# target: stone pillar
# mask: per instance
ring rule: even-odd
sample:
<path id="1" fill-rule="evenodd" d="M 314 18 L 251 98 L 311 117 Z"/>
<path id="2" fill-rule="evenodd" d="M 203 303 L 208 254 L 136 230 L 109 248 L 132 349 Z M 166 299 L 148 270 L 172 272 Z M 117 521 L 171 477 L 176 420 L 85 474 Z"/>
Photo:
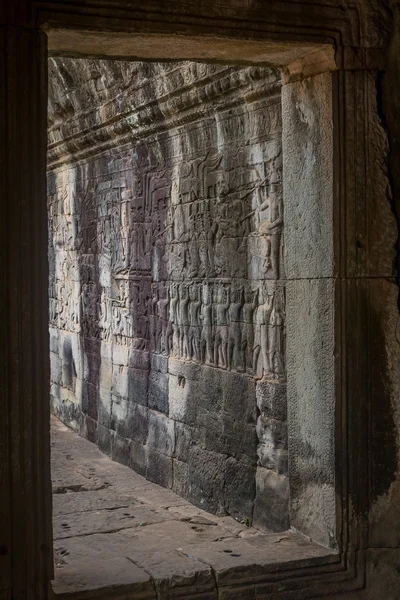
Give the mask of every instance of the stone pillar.
<path id="1" fill-rule="evenodd" d="M 0 189 L 2 213 L 0 221 L 1 232 L 0 269 L 0 312 L 2 321 L 0 331 L 0 495 L 2 504 L 0 514 L 0 598 L 47 598 L 52 570 L 51 497 L 49 463 L 50 450 L 49 435 L 49 382 L 47 222 L 46 197 L 46 159 L 47 53 L 46 36 L 40 31 L 23 27 L 0 26 Z"/>
<path id="2" fill-rule="evenodd" d="M 342 506 L 349 516 L 349 532 L 344 531 L 349 549 L 378 545 L 386 546 L 393 545 L 400 522 L 397 508 L 399 495 L 398 457 L 397 440 L 400 429 L 398 384 L 400 380 L 398 290 L 396 282 L 396 246 L 398 230 L 393 202 L 393 190 L 388 170 L 389 146 L 386 125 L 380 104 L 382 73 L 376 70 L 368 70 L 361 65 L 357 69 L 340 71 L 335 74 L 336 88 L 345 100 L 338 115 L 338 138 L 343 140 L 344 151 L 338 170 L 338 201 L 340 253 L 338 268 L 341 294 L 339 308 L 341 338 L 340 412 L 344 426 L 342 436 L 347 448 L 348 463 L 338 456 L 338 476 L 341 470 L 348 475 L 343 482 L 343 496 L 349 499 Z"/>
<path id="3" fill-rule="evenodd" d="M 289 82 L 282 88 L 283 152 L 283 186 L 285 214 L 285 267 L 287 275 L 287 376 L 290 502 L 290 525 L 326 546 L 334 546 L 336 541 L 335 478 L 335 378 L 335 303 L 337 295 L 334 267 L 333 136 L 332 75 L 328 72 Z"/>
<path id="4" fill-rule="evenodd" d="M 287 346 L 290 506 L 291 525 L 322 544 L 350 551 L 366 548 L 382 525 L 384 517 L 394 523 L 395 513 L 385 513 L 385 503 L 396 486 L 397 453 L 395 439 L 400 423 L 396 422 L 394 406 L 399 375 L 396 335 L 398 289 L 395 283 L 395 265 L 397 229 L 387 168 L 389 147 L 379 102 L 381 74 L 357 57 L 336 56 L 337 65 L 330 71 L 305 77 L 300 72 L 294 77 L 287 73 L 283 93 L 283 168 L 285 220 L 285 249 L 287 282 Z"/>

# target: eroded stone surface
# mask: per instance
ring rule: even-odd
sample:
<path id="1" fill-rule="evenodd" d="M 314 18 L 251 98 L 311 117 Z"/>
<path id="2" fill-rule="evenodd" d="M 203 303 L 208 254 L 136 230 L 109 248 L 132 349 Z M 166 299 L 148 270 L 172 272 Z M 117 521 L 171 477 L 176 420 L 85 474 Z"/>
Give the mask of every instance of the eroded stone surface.
<path id="1" fill-rule="evenodd" d="M 263 533 L 228 516 L 218 517 L 195 506 L 168 490 L 148 481 L 140 475 L 102 455 L 98 448 L 69 429 L 53 417 L 52 426 L 52 456 L 53 472 L 65 472 L 65 481 L 61 481 L 58 473 L 54 485 L 54 521 L 55 578 L 53 586 L 58 598 L 137 598 L 141 600 L 168 600 L 191 597 L 203 600 L 216 600 L 221 597 L 238 598 L 236 589 L 255 577 L 262 578 L 280 563 L 280 569 L 291 568 L 300 560 L 306 565 L 337 559 L 329 551 L 287 531 L 281 534 Z M 86 485 L 72 489 L 73 473 L 79 474 L 79 481 L 86 480 Z M 103 486 L 93 490 L 92 480 Z"/>
<path id="2" fill-rule="evenodd" d="M 52 385 L 52 412 L 114 459 L 215 514 L 228 514 L 251 523 L 257 491 L 255 470 L 259 466 L 286 477 L 288 472 L 286 422 L 285 282 L 283 225 L 281 83 L 278 71 L 260 67 L 237 68 L 193 63 L 155 64 L 60 59 L 50 61 L 48 208 L 49 212 L 50 308 Z M 282 518 L 274 522 L 271 513 L 270 526 L 280 530 Z"/>

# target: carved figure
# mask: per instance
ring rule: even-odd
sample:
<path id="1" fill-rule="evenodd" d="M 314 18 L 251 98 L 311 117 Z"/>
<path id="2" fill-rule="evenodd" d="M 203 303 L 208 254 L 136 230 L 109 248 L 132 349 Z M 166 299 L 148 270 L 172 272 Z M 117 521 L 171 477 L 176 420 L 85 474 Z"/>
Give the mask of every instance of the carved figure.
<path id="1" fill-rule="evenodd" d="M 159 298 L 158 293 L 158 283 L 153 283 L 151 287 L 152 295 L 149 299 L 149 311 L 148 309 L 149 317 L 149 324 L 150 346 L 150 350 L 157 352 L 160 352 L 159 344 L 158 331 L 158 315 L 157 306 Z"/>
<path id="2" fill-rule="evenodd" d="M 244 291 L 243 286 L 233 292 L 229 310 L 229 331 L 228 350 L 229 362 L 228 366 L 229 370 L 234 369 L 239 370 L 243 370 L 243 367 L 241 357 L 242 352 L 241 349 L 241 313 L 244 302 Z"/>
<path id="3" fill-rule="evenodd" d="M 202 295 L 202 302 L 200 316 L 202 325 L 201 334 L 201 360 L 207 365 L 213 365 L 214 355 L 213 351 L 214 347 L 213 326 L 213 306 L 212 291 L 210 291 L 209 285 L 207 284 L 203 286 Z"/>
<path id="4" fill-rule="evenodd" d="M 169 302 L 169 289 L 167 286 L 166 291 L 166 298 L 159 298 L 157 302 L 157 351 L 165 354 L 167 351 L 167 343 L 166 339 L 167 335 L 168 320 Z"/>
<path id="5" fill-rule="evenodd" d="M 190 289 L 189 294 L 190 299 L 189 310 L 189 319 L 190 323 L 189 336 L 189 358 L 197 361 L 201 361 L 200 342 L 200 321 L 199 314 L 200 316 L 201 299 L 199 291 L 199 287 L 195 284 L 193 284 Z"/>
<path id="6" fill-rule="evenodd" d="M 245 300 L 242 311 L 242 341 L 241 345 L 242 349 L 242 354 L 244 369 L 251 373 L 253 372 L 253 361 L 254 339 L 254 329 L 253 316 L 258 304 L 258 296 L 259 292 L 257 288 L 254 294 L 254 296 L 249 288 L 245 293 Z"/>
<path id="7" fill-rule="evenodd" d="M 181 284 L 179 290 L 179 314 L 180 336 L 180 357 L 185 359 L 189 358 L 190 354 L 189 349 L 189 328 L 190 324 L 189 315 L 189 305 L 190 299 L 188 291 L 188 286 L 185 284 Z"/>
<path id="8" fill-rule="evenodd" d="M 179 289 L 177 283 L 173 283 L 171 286 L 171 292 L 169 308 L 169 321 L 171 324 L 171 328 L 169 328 L 167 337 L 168 341 L 168 345 L 169 353 L 178 357 L 180 357 L 180 335 L 179 312 Z"/>
<path id="9" fill-rule="evenodd" d="M 121 192 L 121 215 L 120 219 L 121 225 L 121 260 L 123 268 L 126 268 L 129 264 L 129 245 L 130 223 L 130 211 L 131 201 L 132 195 L 131 190 L 125 190 Z"/>
<path id="10" fill-rule="evenodd" d="M 218 289 L 217 294 L 216 301 L 214 305 L 215 317 L 215 334 L 214 357 L 214 364 L 224 369 L 228 369 L 228 349 L 229 327 L 229 317 L 230 295 L 229 288 L 225 290 L 221 285 Z"/>
<path id="11" fill-rule="evenodd" d="M 280 275 L 281 234 L 283 227 L 283 211 L 281 194 L 273 194 L 262 200 L 261 189 L 265 190 L 265 187 L 261 186 L 258 188 L 259 208 L 259 224 L 258 228 L 259 234 L 263 236 L 266 244 L 266 248 L 265 269 L 272 268 L 276 280 Z M 269 214 L 266 219 L 262 215 L 262 211 L 268 209 Z"/>
<path id="12" fill-rule="evenodd" d="M 269 324 L 269 344 L 268 348 L 269 352 L 270 362 L 269 366 L 272 373 L 279 377 L 283 376 L 285 371 L 285 362 L 284 358 L 285 352 L 285 326 L 283 290 L 277 290 L 275 297 L 275 301 L 270 315 Z"/>
<path id="13" fill-rule="evenodd" d="M 268 113 L 261 128 L 261 117 L 234 116 L 221 119 L 220 131 L 232 142 L 232 147 L 216 145 L 215 125 L 206 122 L 199 141 L 205 147 L 194 146 L 189 134 L 178 132 L 172 143 L 161 140 L 139 144 L 129 158 L 116 159 L 122 175 L 118 181 L 112 162 L 113 173 L 102 173 L 102 166 L 87 170 L 81 182 L 78 170 L 72 184 L 66 176 L 59 179 L 49 199 L 49 220 L 51 268 L 50 322 L 58 328 L 81 333 L 136 348 L 232 371 L 247 372 L 256 377 L 285 377 L 285 304 L 283 291 L 275 282 L 282 274 L 283 221 L 281 140 L 277 136 L 259 137 L 263 127 L 273 127 Z M 238 138 L 241 127 L 250 143 L 245 145 Z M 274 121 L 279 128 L 280 111 Z M 213 70 L 205 66 L 207 77 Z M 197 72 L 202 66 L 189 67 Z"/>
<path id="14" fill-rule="evenodd" d="M 255 337 L 253 363 L 255 373 L 258 377 L 262 377 L 271 372 L 269 329 L 270 320 L 274 302 L 274 291 L 269 292 L 265 283 L 262 289 L 262 295 L 259 295 L 260 302 L 256 310 L 255 323 Z"/>

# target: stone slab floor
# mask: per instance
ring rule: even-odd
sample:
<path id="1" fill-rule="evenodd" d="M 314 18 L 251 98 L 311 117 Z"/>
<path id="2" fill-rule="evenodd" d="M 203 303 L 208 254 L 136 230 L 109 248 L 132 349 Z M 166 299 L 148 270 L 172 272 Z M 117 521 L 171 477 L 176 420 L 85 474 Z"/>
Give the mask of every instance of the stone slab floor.
<path id="1" fill-rule="evenodd" d="M 254 581 L 264 579 L 264 574 L 273 573 L 274 578 L 295 567 L 298 560 L 313 564 L 337 559 L 332 553 L 291 532 L 276 534 L 264 534 L 240 524 L 230 517 L 216 517 L 197 508 L 170 491 L 148 481 L 130 469 L 112 461 L 93 444 L 81 438 L 53 417 L 52 422 L 52 463 L 55 573 L 53 588 L 58 598 L 113 598 L 143 600 L 186 599 L 207 600 L 244 598 L 244 581 L 254 576 Z"/>

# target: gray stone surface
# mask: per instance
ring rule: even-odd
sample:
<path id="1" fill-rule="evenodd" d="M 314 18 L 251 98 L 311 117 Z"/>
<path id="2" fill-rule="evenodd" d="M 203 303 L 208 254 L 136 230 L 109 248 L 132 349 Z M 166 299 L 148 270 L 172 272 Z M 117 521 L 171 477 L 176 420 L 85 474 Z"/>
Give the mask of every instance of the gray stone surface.
<path id="1" fill-rule="evenodd" d="M 334 206 L 333 199 L 334 187 L 332 87 L 332 76 L 330 72 L 285 85 L 282 89 L 283 137 L 284 169 L 283 178 L 285 209 L 284 234 L 285 238 L 286 274 L 289 279 L 321 277 L 331 277 L 336 274 L 334 260 Z"/>
<path id="2" fill-rule="evenodd" d="M 52 426 L 53 518 L 55 569 L 53 588 L 59 598 L 133 598 L 141 600 L 168 600 L 193 598 L 204 600 L 216 600 L 220 598 L 242 598 L 243 573 L 250 579 L 267 577 L 278 568 L 283 572 L 300 561 L 307 567 L 338 559 L 331 552 L 289 531 L 280 534 L 262 533 L 229 516 L 218 517 L 189 503 L 171 491 L 150 482 L 130 469 L 109 459 L 94 445 L 83 439 L 53 417 Z M 248 507 L 243 506 L 246 496 L 237 492 L 241 485 L 255 485 L 247 465 L 237 465 L 233 458 L 228 458 L 226 468 L 226 485 L 227 503 L 233 514 L 252 510 L 252 502 L 247 499 Z M 270 495 L 268 502 L 274 502 Z"/>
<path id="3" fill-rule="evenodd" d="M 334 546 L 336 527 L 335 472 L 335 450 L 334 446 L 336 375 L 335 350 L 336 346 L 334 312 L 335 297 L 339 283 L 332 279 L 292 281 L 287 284 L 287 312 L 293 316 L 287 324 L 288 403 L 289 463 L 289 473 L 291 497 L 291 525 L 324 544 Z"/>
<path id="4" fill-rule="evenodd" d="M 50 64 L 48 209 L 49 217 L 50 302 L 52 411 L 76 431 L 96 442 L 102 450 L 121 463 L 215 511 L 251 519 L 257 463 L 286 473 L 285 342 L 285 279 L 283 231 L 281 85 L 279 72 L 269 68 L 231 67 L 191 63 L 164 64 L 91 62 L 55 59 Z M 65 153 L 65 138 L 95 130 L 99 132 L 89 151 Z M 68 80 L 79 81 L 69 100 L 59 95 Z M 62 134 L 55 113 L 64 105 Z M 267 418 L 281 421 L 272 427 Z M 106 142 L 112 130 L 113 143 Z"/>
<path id="5" fill-rule="evenodd" d="M 289 477 L 277 474 L 275 471 L 261 467 L 257 467 L 256 478 L 256 491 L 253 518 L 253 526 L 262 530 L 283 531 L 289 528 L 289 516 L 288 512 L 289 502 Z"/>

